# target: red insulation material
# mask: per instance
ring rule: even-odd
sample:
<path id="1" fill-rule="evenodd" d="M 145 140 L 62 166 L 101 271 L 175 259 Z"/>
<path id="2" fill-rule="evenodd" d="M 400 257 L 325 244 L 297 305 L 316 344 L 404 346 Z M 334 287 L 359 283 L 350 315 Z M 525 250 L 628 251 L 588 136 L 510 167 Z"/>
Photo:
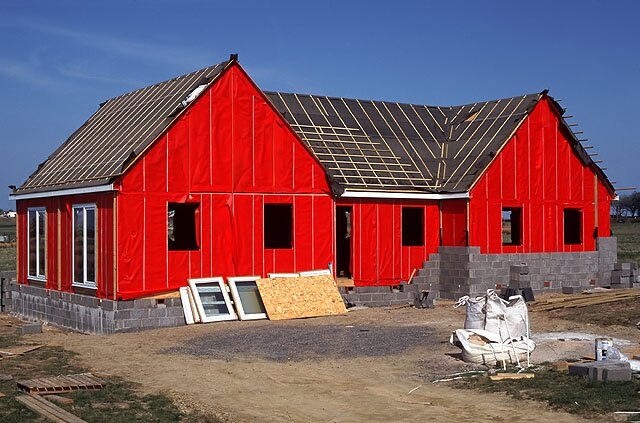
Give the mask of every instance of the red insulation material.
<path id="1" fill-rule="evenodd" d="M 374 285 L 395 285 L 407 280 L 413 271 L 422 267 L 423 262 L 428 259 L 429 254 L 436 253 L 439 245 L 439 231 L 440 223 L 438 201 L 382 200 L 355 200 L 351 201 L 341 200 L 338 206 L 352 206 L 352 269 L 355 286 Z M 401 236 L 401 219 L 403 206 L 409 206 L 424 209 L 424 246 L 403 246 Z"/>
<path id="2" fill-rule="evenodd" d="M 611 196 L 599 180 L 597 205 L 599 220 L 596 224 L 595 174 L 592 169 L 584 165 L 572 148 L 566 133 L 561 128 L 556 109 L 544 98 L 538 104 L 491 164 L 488 169 L 471 190 L 470 209 L 470 246 L 480 246 L 482 253 L 508 253 L 590 251 L 595 250 L 594 231 L 597 225 L 600 236 L 610 236 L 609 207 Z M 522 208 L 522 241 L 520 245 L 502 245 L 502 210 L 506 208 Z M 579 208 L 582 213 L 582 244 L 564 244 L 564 208 Z"/>

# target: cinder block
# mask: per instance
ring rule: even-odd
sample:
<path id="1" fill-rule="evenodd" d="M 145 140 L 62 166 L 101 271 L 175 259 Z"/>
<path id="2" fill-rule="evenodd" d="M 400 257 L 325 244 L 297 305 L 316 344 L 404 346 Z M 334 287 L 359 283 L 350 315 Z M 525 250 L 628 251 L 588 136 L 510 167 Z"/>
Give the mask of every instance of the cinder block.
<path id="1" fill-rule="evenodd" d="M 602 382 L 623 381 L 630 381 L 632 376 L 632 371 L 630 367 L 617 367 L 613 368 L 604 368 L 602 372 Z"/>
<path id="2" fill-rule="evenodd" d="M 565 294 L 574 294 L 579 293 L 583 290 L 579 287 L 571 286 L 563 286 L 562 289 L 562 293 Z"/>
<path id="3" fill-rule="evenodd" d="M 29 323 L 19 327 L 17 331 L 20 334 L 37 334 L 42 333 L 42 323 Z"/>

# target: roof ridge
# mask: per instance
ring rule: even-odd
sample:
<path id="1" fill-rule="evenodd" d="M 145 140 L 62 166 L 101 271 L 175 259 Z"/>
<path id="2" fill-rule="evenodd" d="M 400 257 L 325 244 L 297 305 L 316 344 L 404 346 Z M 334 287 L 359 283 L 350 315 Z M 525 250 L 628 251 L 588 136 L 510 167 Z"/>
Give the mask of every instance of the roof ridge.
<path id="1" fill-rule="evenodd" d="M 394 104 L 411 106 L 416 107 L 424 107 L 438 109 L 452 109 L 465 107 L 483 103 L 494 102 L 518 98 L 522 98 L 530 96 L 538 96 L 546 94 L 547 90 L 533 93 L 529 93 L 506 97 L 498 98 L 487 100 L 482 100 L 470 103 L 454 105 L 440 105 L 422 104 L 407 102 L 390 101 L 384 100 L 360 98 L 345 97 L 324 95 L 319 94 L 301 93 L 278 91 L 264 90 L 265 95 L 273 94 L 301 96 L 326 98 L 336 100 L 347 100 L 365 102 Z"/>

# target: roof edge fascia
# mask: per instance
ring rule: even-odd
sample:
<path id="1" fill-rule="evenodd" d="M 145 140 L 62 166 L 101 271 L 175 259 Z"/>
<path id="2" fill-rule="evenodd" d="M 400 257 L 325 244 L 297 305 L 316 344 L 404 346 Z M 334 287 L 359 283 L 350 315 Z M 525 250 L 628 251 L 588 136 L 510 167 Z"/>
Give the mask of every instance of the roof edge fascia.
<path id="1" fill-rule="evenodd" d="M 93 193 L 107 192 L 116 190 L 113 184 L 108 184 L 106 185 L 101 185 L 89 187 L 74 188 L 62 189 L 58 190 L 24 193 L 25 194 L 15 193 L 9 194 L 9 200 L 23 200 L 43 198 L 56 197 L 70 195 L 92 194 Z"/>
<path id="2" fill-rule="evenodd" d="M 460 199 L 469 199 L 470 195 L 469 192 L 454 193 L 415 193 L 399 192 L 377 191 L 361 191 L 346 189 L 339 198 L 361 198 L 384 199 L 397 199 L 420 200 L 437 200 Z"/>

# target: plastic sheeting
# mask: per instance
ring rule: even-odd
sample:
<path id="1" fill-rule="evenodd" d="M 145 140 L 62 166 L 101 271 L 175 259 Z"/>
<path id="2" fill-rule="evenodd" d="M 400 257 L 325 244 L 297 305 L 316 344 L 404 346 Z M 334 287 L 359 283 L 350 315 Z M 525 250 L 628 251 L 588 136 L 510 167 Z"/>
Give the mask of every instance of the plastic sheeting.
<path id="1" fill-rule="evenodd" d="M 594 232 L 598 226 L 598 236 L 610 236 L 609 207 L 611 195 L 597 179 L 593 170 L 585 166 L 571 147 L 566 133 L 560 129 L 558 116 L 548 100 L 542 99 L 513 137 L 496 157 L 486 172 L 478 181 L 471 191 L 469 245 L 480 246 L 482 253 L 517 253 L 591 251 L 595 250 Z M 502 245 L 502 208 L 522 208 L 522 245 Z M 582 243 L 574 245 L 564 244 L 564 208 L 579 208 L 582 212 Z M 599 222 L 595 221 L 597 207 Z M 598 189 L 597 206 L 595 196 Z"/>
<path id="2" fill-rule="evenodd" d="M 143 156 L 122 178 L 118 204 L 118 296 L 124 299 L 185 286 L 186 279 L 212 276 L 261 275 L 277 272 L 292 272 L 315 268 L 326 268 L 332 260 L 334 206 L 323 170 L 275 112 L 240 68 L 233 65 L 211 88 L 203 93 L 168 131 Z M 195 218 L 198 243 L 198 249 L 189 251 L 167 251 L 167 202 L 198 204 Z M 266 203 L 284 203 L 293 205 L 293 249 L 264 249 L 263 210 Z"/>
<path id="3" fill-rule="evenodd" d="M 370 285 L 396 285 L 402 280 L 407 280 L 414 269 L 421 268 L 424 261 L 428 259 L 429 254 L 436 253 L 439 245 L 439 233 L 440 219 L 437 201 L 381 200 L 377 201 L 367 200 L 355 200 L 351 202 L 340 200 L 338 206 L 352 206 L 353 214 L 351 218 L 352 228 L 352 269 L 355 286 Z M 403 206 L 422 207 L 424 211 L 424 246 L 403 246 L 401 236 L 401 219 Z"/>

